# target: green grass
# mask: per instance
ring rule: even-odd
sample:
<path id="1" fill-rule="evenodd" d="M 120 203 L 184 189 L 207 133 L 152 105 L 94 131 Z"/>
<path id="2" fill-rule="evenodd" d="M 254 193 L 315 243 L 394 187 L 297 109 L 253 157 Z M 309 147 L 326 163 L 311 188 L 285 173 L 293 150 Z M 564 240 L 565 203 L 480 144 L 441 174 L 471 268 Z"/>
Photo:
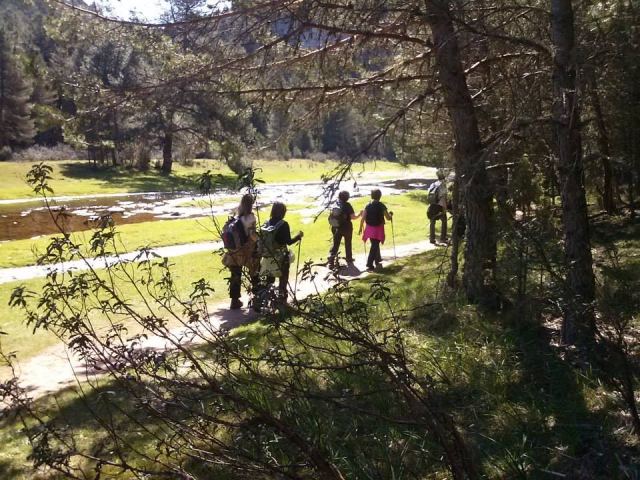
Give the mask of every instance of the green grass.
<path id="1" fill-rule="evenodd" d="M 216 240 L 217 234 L 211 217 L 167 220 L 117 226 L 119 248 L 123 251 L 131 250 L 144 246 L 160 246 Z M 424 198 L 414 193 L 383 197 L 388 208 L 394 212 L 393 230 L 388 227 L 387 247 L 394 241 L 399 245 L 425 239 L 427 230 Z M 214 298 L 219 301 L 226 298 L 226 271 L 221 268 L 219 257 L 208 252 L 200 252 L 173 258 L 175 278 L 180 282 L 182 295 L 187 295 L 192 281 L 204 277 L 211 282 L 216 291 Z M 20 351 L 20 356 L 23 361 L 57 342 L 53 335 L 40 333 L 31 339 L 30 330 L 25 328 L 17 312 L 5 307 L 0 310 L 0 325 L 9 335 L 2 338 L 4 351 Z M 301 245 L 300 262 L 310 259 L 318 261 L 326 257 L 331 237 L 325 214 L 316 219 L 312 217 L 299 218 L 296 209 L 306 209 L 308 205 L 290 205 L 288 217 L 293 233 L 301 229 L 306 233 Z M 35 264 L 37 256 L 34 252 L 43 253 L 53 236 L 0 243 L 0 267 L 15 267 Z M 268 179 L 282 179 L 284 171 L 290 170 L 297 180 L 316 178 L 321 171 L 325 171 L 332 163 L 314 163 L 311 169 L 306 161 L 290 161 L 286 162 L 269 162 L 262 171 Z M 13 289 L 22 283 L 35 292 L 41 289 L 43 279 L 35 279 L 24 282 L 13 282 L 0 285 L 0 301 L 6 306 Z M 103 185 L 92 183 L 91 179 L 78 174 L 74 177 L 66 177 L 53 187 L 56 194 L 62 193 L 57 189 L 74 184 L 82 185 L 86 182 L 104 192 Z M 18 171 L 25 176 L 30 164 L 6 162 L 9 171 L 8 176 L 16 175 Z M 73 171 L 66 162 L 54 163 L 54 179 L 64 172 L 68 175 Z M 86 245 L 92 234 L 90 230 L 73 234 L 73 240 L 80 245 Z M 386 162 L 377 162 L 375 169 L 397 174 L 397 165 Z M 360 255 L 360 242 L 357 235 L 359 220 L 355 220 L 354 255 Z M 352 203 L 356 211 L 362 209 L 369 198 L 361 197 L 352 199 Z M 83 193 L 93 187 L 84 186 L 85 190 L 79 188 L 63 189 L 64 194 Z M 80 170 L 87 167 L 85 162 L 70 162 Z M 190 170 L 177 166 L 177 175 Z M 109 171 L 97 171 L 96 175 L 107 175 Z M 150 177 L 145 173 L 137 181 Z M 266 219 L 267 211 L 260 216 Z"/>
<path id="2" fill-rule="evenodd" d="M 237 177 L 223 162 L 216 160 L 197 160 L 192 167 L 174 164 L 171 174 L 165 175 L 156 170 L 141 172 L 120 168 L 95 167 L 87 161 L 61 161 L 48 163 L 53 169 L 50 185 L 57 196 L 92 195 L 96 193 L 122 193 L 156 191 L 195 191 L 197 187 L 197 179 L 203 173 L 210 170 L 216 181 L 221 181 L 222 185 L 230 187 L 236 184 Z M 253 165 L 257 172 L 256 177 L 267 183 L 289 181 L 320 181 L 322 175 L 328 174 L 339 165 L 335 161 L 323 161 L 299 160 L 275 161 L 256 160 Z M 3 162 L 3 187 L 0 192 L 0 200 L 36 198 L 26 181 L 27 174 L 33 164 L 29 162 Z M 357 180 L 362 172 L 372 172 L 383 178 L 393 178 L 402 167 L 395 163 L 384 161 L 373 161 L 366 164 L 353 166 L 353 178 Z M 418 175 L 432 174 L 433 168 L 412 166 L 410 170 Z"/>
<path id="3" fill-rule="evenodd" d="M 550 327 L 518 304 L 498 314 L 484 313 L 468 305 L 463 297 L 443 287 L 443 250 L 434 250 L 389 264 L 380 273 L 351 282 L 354 296 L 366 301 L 380 279 L 388 282 L 391 292 L 390 300 L 413 371 L 421 381 L 431 381 L 428 391 L 440 408 L 449 413 L 470 446 L 483 479 L 546 479 L 569 472 L 591 479 L 625 478 L 619 467 L 630 466 L 629 477 L 637 476 L 637 438 L 633 438 L 620 397 L 608 389 L 596 368 L 567 361 L 572 352 L 555 347 L 549 338 Z M 410 426 L 392 428 L 384 421 L 385 415 L 401 413 L 401 396 L 385 395 L 390 383 L 377 375 L 343 371 L 329 379 L 319 370 L 306 372 L 305 381 L 319 393 L 337 393 L 344 389 L 379 393 L 367 404 L 363 395 L 360 415 L 351 410 L 323 406 L 306 399 L 294 401 L 267 393 L 259 384 L 250 392 L 261 404 L 280 412 L 285 419 L 297 419 L 302 430 L 326 449 L 339 451 L 340 466 L 357 472 L 362 456 L 384 459 L 398 454 L 400 464 L 416 467 L 414 478 L 450 478 L 450 472 L 430 470 L 440 460 L 434 456 L 430 464 L 412 464 L 416 459 L 403 454 L 403 448 L 420 441 L 429 450 L 428 431 L 412 431 Z M 637 292 L 640 237 L 637 223 L 607 219 L 594 228 L 595 261 L 602 265 L 601 276 L 629 285 L 631 292 Z M 57 399 L 45 398 L 36 403 L 81 433 L 81 446 L 98 444 L 99 428 L 86 409 L 101 404 L 101 396 L 117 398 L 123 411 L 136 414 L 117 383 L 106 383 L 83 400 L 67 390 Z M 273 336 L 269 322 L 261 321 L 232 330 L 230 337 L 257 357 L 271 351 L 272 341 L 284 341 L 283 351 L 305 358 L 322 359 L 324 348 L 301 348 L 300 338 L 313 345 L 337 348 L 334 339 L 299 330 L 296 336 Z M 171 259 L 179 295 L 186 296 L 194 279 L 208 278 L 215 289 L 213 299 L 226 299 L 225 273 L 213 252 L 200 252 Z M 395 213 L 393 231 L 397 245 L 427 238 L 424 196 L 410 193 L 381 199 Z M 0 421 L 0 479 L 28 478 L 28 450 L 19 420 L 9 415 Z M 21 362 L 58 341 L 45 331 L 32 335 L 15 312 L 3 307 L 0 311 L 0 327 L 11 335 L 1 337 L 3 351 L 18 351 Z M 330 238 L 325 213 L 314 223 L 292 208 L 287 215 L 294 233 L 300 228 L 306 233 L 301 246 L 301 259 L 325 257 Z M 148 224 L 141 230 L 122 228 L 123 241 L 128 245 L 147 244 L 150 236 L 170 236 L 180 230 L 195 229 L 186 236 L 197 236 L 197 227 L 182 221 L 168 221 L 163 225 Z M 371 309 L 367 322 L 373 330 L 389 328 L 389 313 L 382 307 Z M 137 449 L 153 449 L 153 445 L 139 429 L 128 438 Z M 559 313 L 538 298 L 530 300 L 549 317 Z M 141 304 L 130 286 L 122 284 L 123 294 L 138 308 Z M 0 298 L 5 304 L 15 283 L 0 285 Z M 24 283 L 36 292 L 41 290 L 43 280 L 35 279 Z M 357 212 L 368 199 L 358 197 L 352 202 Z M 619 265 L 609 267 L 610 255 L 619 255 Z M 197 347 L 199 355 L 212 355 L 205 346 Z M 208 478 L 234 478 L 226 471 Z M 151 432 L 156 426 L 148 419 L 141 420 Z M 403 417 L 411 421 L 413 412 L 407 411 Z M 338 346 L 351 353 L 352 345 Z M 386 470 L 381 478 L 394 478 Z"/>
<path id="4" fill-rule="evenodd" d="M 163 220 L 118 226 L 119 240 L 123 251 L 131 251 L 143 246 L 157 247 L 162 246 L 212 241 L 219 240 L 212 217 L 199 217 L 186 219 Z M 34 265 L 38 256 L 34 252 L 42 253 L 55 235 L 50 235 L 35 239 L 26 239 L 0 243 L 0 268 Z M 85 246 L 93 235 L 93 230 L 79 231 L 72 234 L 73 241 Z M 219 222 L 224 220 L 223 215 L 215 217 Z M 82 249 L 83 253 L 87 254 L 86 249 Z"/>
<path id="5" fill-rule="evenodd" d="M 442 250 L 436 250 L 401 260 L 383 270 L 381 274 L 352 282 L 355 295 L 366 299 L 379 279 L 390 280 L 392 306 L 399 316 L 405 347 L 416 375 L 434 377 L 434 383 L 430 391 L 440 407 L 451 414 L 475 453 L 475 460 L 482 470 L 483 478 L 547 478 L 540 468 L 561 472 L 584 455 L 585 447 L 596 448 L 608 441 L 606 412 L 601 402 L 592 400 L 605 394 L 602 385 L 561 359 L 540 336 L 536 325 L 510 320 L 508 315 L 480 315 L 457 296 L 437 297 Z M 255 389 L 254 398 L 265 408 L 281 411 L 284 419 L 297 418 L 299 427 L 327 448 L 340 448 L 340 468 L 358 470 L 361 455 L 365 453 L 387 459 L 399 453 L 387 445 L 407 445 L 411 438 L 429 448 L 426 432 L 389 426 L 383 418 L 401 414 L 402 403 L 397 397 L 386 395 L 388 384 L 381 376 L 362 372 L 335 373 L 328 385 L 321 371 L 307 373 L 306 384 L 315 391 L 329 393 L 343 389 L 381 393 L 362 397 L 362 415 L 309 401 L 281 403 L 279 396 L 272 396 L 261 387 Z M 97 445 L 99 426 L 88 413 L 87 408 L 98 408 L 102 394 L 113 398 L 126 413 L 136 416 L 136 411 L 126 401 L 125 392 L 115 383 L 107 382 L 81 400 L 69 389 L 55 400 L 46 398 L 38 401 L 80 434 L 80 446 Z M 18 478 L 25 474 L 24 465 L 28 450 L 21 436 L 19 421 L 10 418 L 3 421 L 0 436 L 3 446 L 0 462 L 7 474 L 0 479 Z M 231 336 L 256 356 L 269 350 L 272 340 L 268 323 L 259 322 L 235 328 Z M 133 447 L 148 451 L 153 446 L 148 435 L 157 428 L 151 418 L 143 418 L 146 434 L 140 429 L 133 429 L 128 439 Z M 388 327 L 389 318 L 384 308 L 374 308 L 369 319 L 373 329 Z M 321 346 L 336 348 L 336 341 L 298 330 L 304 341 Z M 292 356 L 300 346 L 293 337 L 277 337 Z M 300 351 L 300 358 L 322 359 L 322 348 Z M 425 478 L 448 478 L 445 470 L 438 476 L 431 472 L 432 465 L 423 465 Z M 598 457 L 601 470 L 609 467 L 604 458 Z M 201 356 L 208 356 L 207 347 L 197 347 Z M 234 478 L 221 471 L 214 478 Z M 373 408 L 380 417 L 363 414 Z M 417 459 L 399 456 L 409 465 Z M 204 261 L 207 255 L 197 255 L 192 260 Z M 183 267 L 177 268 L 182 274 L 193 274 Z M 123 421 L 119 412 L 113 421 Z M 350 351 L 350 345 L 344 345 L 344 352 Z"/>
<path id="6" fill-rule="evenodd" d="M 115 230 L 119 233 L 119 243 L 130 249 L 148 245 L 155 246 L 168 245 L 185 241 L 202 241 L 215 240 L 215 229 L 210 217 L 200 219 L 170 220 L 140 224 L 123 225 Z M 175 257 L 171 259 L 173 275 L 178 283 L 180 294 L 185 296 L 189 293 L 192 282 L 200 278 L 210 281 L 215 291 L 214 300 L 227 299 L 226 270 L 222 268 L 218 252 L 200 252 Z M 426 239 L 427 225 L 426 216 L 422 216 L 424 209 L 419 197 L 413 194 L 403 194 L 382 198 L 388 208 L 394 212 L 393 232 L 397 246 Z M 47 347 L 58 343 L 54 336 L 37 334 L 32 340 L 27 341 L 32 334 L 24 326 L 18 312 L 5 307 L 0 310 L 0 325 L 8 335 L 1 339 L 4 351 L 20 350 L 20 357 L 23 361 Z M 300 245 L 300 264 L 307 260 L 318 262 L 325 258 L 329 247 L 331 235 L 325 213 L 315 221 L 310 217 L 301 218 L 295 210 L 291 210 L 286 214 L 293 234 L 301 229 L 305 235 Z M 3 258 L 13 257 L 12 264 L 22 265 L 34 262 L 34 256 L 29 247 L 31 242 L 42 253 L 46 247 L 48 239 L 34 241 L 23 240 L 0 244 L 0 253 Z M 22 284 L 35 292 L 41 289 L 43 279 L 34 279 L 23 282 L 0 283 L 0 302 L 6 305 L 14 288 Z M 357 234 L 358 219 L 354 231 L 354 256 L 364 255 L 364 250 Z M 72 240 L 85 245 L 90 236 L 87 232 L 73 235 Z M 357 212 L 366 204 L 367 198 L 356 198 L 352 203 Z M 388 224 L 386 248 L 393 245 L 392 230 Z M 21 255 L 25 263 L 20 263 L 16 260 Z M 133 293 L 127 289 L 128 296 Z M 297 245 L 294 249 L 297 255 Z"/>
<path id="7" fill-rule="evenodd" d="M 212 217 L 195 218 L 155 221 L 118 226 L 119 238 L 126 252 L 147 245 L 154 247 L 211 241 L 219 239 Z M 389 196 L 382 199 L 389 209 L 394 212 L 393 230 L 389 224 L 387 233 L 389 241 L 393 241 L 392 234 L 395 234 L 397 244 L 414 242 L 428 237 L 428 225 L 425 214 L 426 206 L 424 197 L 412 192 L 399 195 Z M 19 240 L 0 243 L 0 268 L 17 267 L 35 264 L 37 257 L 33 251 L 44 252 L 53 236 L 44 236 L 40 238 Z M 326 240 L 328 229 L 325 212 L 316 221 L 314 217 L 303 218 L 303 229 L 310 229 L 309 235 L 305 240 L 305 244 L 310 238 Z M 73 237 L 80 244 L 88 242 L 92 234 L 91 230 L 73 233 Z M 360 211 L 368 200 L 367 198 L 355 198 L 351 201 L 356 212 Z M 308 205 L 289 205 L 289 212 L 306 209 Z M 268 218 L 268 208 L 261 212 L 261 219 Z M 224 220 L 224 214 L 216 217 L 219 223 Z M 355 220 L 356 233 L 360 220 Z"/>

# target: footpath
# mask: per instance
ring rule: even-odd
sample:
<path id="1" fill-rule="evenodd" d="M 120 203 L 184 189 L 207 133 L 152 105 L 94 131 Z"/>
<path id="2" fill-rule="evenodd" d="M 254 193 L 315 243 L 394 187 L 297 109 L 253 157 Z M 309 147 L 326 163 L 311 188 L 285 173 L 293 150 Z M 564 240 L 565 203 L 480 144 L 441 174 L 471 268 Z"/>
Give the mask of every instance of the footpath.
<path id="1" fill-rule="evenodd" d="M 104 374 L 108 366 L 89 365 L 79 358 L 64 345 L 60 344 L 52 347 L 18 365 L 17 373 L 19 386 L 26 390 L 28 396 L 36 399 L 82 382 L 91 381 Z M 229 301 L 214 303 L 210 309 L 209 322 L 202 322 L 196 327 L 181 327 L 170 330 L 168 337 L 151 336 L 139 344 L 138 349 L 166 350 L 174 348 L 178 345 L 194 344 L 203 341 L 217 331 L 228 330 L 243 324 L 256 321 L 260 315 L 247 307 L 249 298 L 243 297 L 244 307 L 238 310 L 229 310 Z M 290 278 L 291 286 L 297 285 L 295 296 L 301 298 L 318 291 L 324 291 L 331 286 L 331 280 L 327 279 L 329 271 L 325 266 L 314 266 L 313 269 L 317 274 L 315 282 L 301 281 L 296 282 L 292 272 Z M 382 248 L 383 266 L 388 265 L 396 259 L 437 248 L 426 241 L 396 246 L 386 245 Z M 340 276 L 346 280 L 379 274 L 367 272 L 365 266 L 366 260 L 362 254 L 357 256 L 355 263 L 341 269 Z"/>

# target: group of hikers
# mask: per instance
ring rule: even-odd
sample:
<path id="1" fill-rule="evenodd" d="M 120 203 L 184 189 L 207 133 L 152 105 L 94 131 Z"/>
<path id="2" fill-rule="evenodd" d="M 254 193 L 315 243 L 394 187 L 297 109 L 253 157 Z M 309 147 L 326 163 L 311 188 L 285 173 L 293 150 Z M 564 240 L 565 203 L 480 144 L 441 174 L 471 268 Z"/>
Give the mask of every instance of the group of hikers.
<path id="1" fill-rule="evenodd" d="M 229 292 L 231 300 L 230 309 L 240 309 L 244 305 L 240 299 L 242 286 L 242 269 L 246 267 L 251 284 L 251 292 L 254 297 L 278 278 L 278 301 L 286 304 L 289 272 L 293 253 L 287 247 L 300 241 L 304 235 L 301 231 L 292 238 L 289 224 L 284 219 L 287 209 L 285 204 L 281 202 L 276 202 L 272 205 L 269 219 L 259 228 L 263 237 L 260 243 L 256 227 L 256 218 L 253 212 L 254 196 L 250 194 L 244 194 L 234 216 L 238 222 L 238 228 L 244 229 L 244 236 L 246 240 L 234 248 L 228 248 L 222 258 L 222 264 L 230 269 Z M 261 273 L 264 277 L 265 285 L 261 284 Z M 254 308 L 259 309 L 259 304 L 254 302 Z"/>
<path id="2" fill-rule="evenodd" d="M 243 305 L 241 298 L 243 268 L 246 268 L 251 285 L 254 309 L 259 311 L 262 304 L 255 299 L 278 279 L 277 292 L 277 302 L 283 304 L 287 302 L 288 281 L 291 264 L 295 257 L 289 247 L 304 238 L 302 230 L 292 237 L 289 224 L 284 219 L 287 209 L 285 204 L 277 201 L 273 203 L 269 218 L 258 230 L 253 212 L 255 197 L 246 193 L 223 229 L 223 240 L 226 228 L 239 230 L 235 244 L 224 244 L 227 248 L 222 258 L 222 264 L 230 270 L 229 289 L 230 309 L 240 309 Z M 393 214 L 380 200 L 382 195 L 380 189 L 372 189 L 371 199 L 360 212 L 356 213 L 349 201 L 350 195 L 347 191 L 340 191 L 336 205 L 330 210 L 329 221 L 331 227 L 332 239 L 327 258 L 327 267 L 337 267 L 338 253 L 343 238 L 346 262 L 351 265 L 354 261 L 352 244 L 353 230 L 353 220 L 360 219 L 358 235 L 362 235 L 362 240 L 371 242 L 366 262 L 367 271 L 374 271 L 382 265 L 380 246 L 385 240 L 385 221 L 393 222 Z M 441 221 L 440 242 L 447 242 L 447 192 L 444 174 L 438 170 L 438 180 L 430 186 L 428 195 L 430 205 L 427 212 L 430 223 L 429 234 L 431 243 L 435 244 L 436 221 Z M 433 191 L 433 198 L 429 197 Z"/>

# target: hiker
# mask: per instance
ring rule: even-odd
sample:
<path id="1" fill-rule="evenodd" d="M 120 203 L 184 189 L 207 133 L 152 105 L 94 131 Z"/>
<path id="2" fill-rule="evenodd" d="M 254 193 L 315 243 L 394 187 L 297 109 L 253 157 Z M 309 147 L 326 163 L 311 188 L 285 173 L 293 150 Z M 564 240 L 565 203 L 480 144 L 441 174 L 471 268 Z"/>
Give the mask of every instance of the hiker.
<path id="1" fill-rule="evenodd" d="M 429 239 L 431 244 L 436 244 L 436 239 L 435 229 L 436 227 L 436 221 L 441 220 L 440 237 L 440 242 L 445 243 L 448 241 L 447 234 L 447 191 L 444 172 L 438 169 L 437 174 L 438 180 L 429 186 L 427 196 L 429 203 L 427 211 L 427 216 L 430 222 L 429 231 Z"/>
<path id="2" fill-rule="evenodd" d="M 381 266 L 380 244 L 385 242 L 385 229 L 384 231 L 385 218 L 392 222 L 393 213 L 387 210 L 387 208 L 380 200 L 382 192 L 378 189 L 371 190 L 371 201 L 367 203 L 363 211 L 360 223 L 359 234 L 363 234 L 363 225 L 366 225 L 362 239 L 365 243 L 369 239 L 371 243 L 366 265 L 368 271 L 374 271 L 374 262 L 377 268 Z"/>
<path id="3" fill-rule="evenodd" d="M 304 233 L 300 231 L 296 236 L 291 237 L 290 228 L 289 224 L 284 219 L 286 212 L 286 205 L 280 202 L 274 202 L 271 210 L 270 217 L 263 225 L 260 230 L 261 252 L 262 258 L 260 271 L 265 277 L 267 285 L 274 283 L 276 277 L 279 277 L 278 291 L 278 301 L 282 303 L 286 303 L 287 297 L 287 289 L 290 266 L 293 255 L 293 252 L 287 247 L 293 244 L 300 241 Z"/>
<path id="4" fill-rule="evenodd" d="M 330 221 L 332 236 L 332 242 L 327 259 L 327 264 L 330 265 L 334 264 L 343 237 L 344 239 L 345 253 L 346 263 L 354 263 L 352 248 L 353 225 L 351 221 L 360 217 L 362 212 L 356 214 L 352 206 L 348 201 L 350 196 L 349 192 L 344 190 L 339 192 L 337 205 L 330 210 Z"/>
<path id="5" fill-rule="evenodd" d="M 245 267 L 249 275 L 252 287 L 252 293 L 255 294 L 259 285 L 259 273 L 260 261 L 257 250 L 256 218 L 252 211 L 255 199 L 251 194 L 243 195 L 237 208 L 234 217 L 239 220 L 244 231 L 244 243 L 234 248 L 228 248 L 222 259 L 222 264 L 230 269 L 229 290 L 229 295 L 231 299 L 230 309 L 238 309 L 244 305 L 240 299 L 241 295 L 242 279 L 242 268 Z"/>

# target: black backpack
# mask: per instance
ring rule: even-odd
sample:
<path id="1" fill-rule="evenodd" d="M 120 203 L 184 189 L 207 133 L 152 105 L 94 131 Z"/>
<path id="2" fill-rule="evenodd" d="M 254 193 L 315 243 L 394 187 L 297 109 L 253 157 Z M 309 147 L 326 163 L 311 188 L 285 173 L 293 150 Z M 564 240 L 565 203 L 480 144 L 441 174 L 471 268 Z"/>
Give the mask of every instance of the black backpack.
<path id="1" fill-rule="evenodd" d="M 366 218 L 366 224 L 373 226 L 378 226 L 385 222 L 384 221 L 383 208 L 381 203 L 372 201 L 365 206 Z"/>
<path id="2" fill-rule="evenodd" d="M 221 233 L 221 237 L 224 247 L 228 249 L 238 249 L 248 241 L 248 235 L 247 235 L 243 224 L 241 220 L 241 217 L 229 216 L 222 228 Z"/>

